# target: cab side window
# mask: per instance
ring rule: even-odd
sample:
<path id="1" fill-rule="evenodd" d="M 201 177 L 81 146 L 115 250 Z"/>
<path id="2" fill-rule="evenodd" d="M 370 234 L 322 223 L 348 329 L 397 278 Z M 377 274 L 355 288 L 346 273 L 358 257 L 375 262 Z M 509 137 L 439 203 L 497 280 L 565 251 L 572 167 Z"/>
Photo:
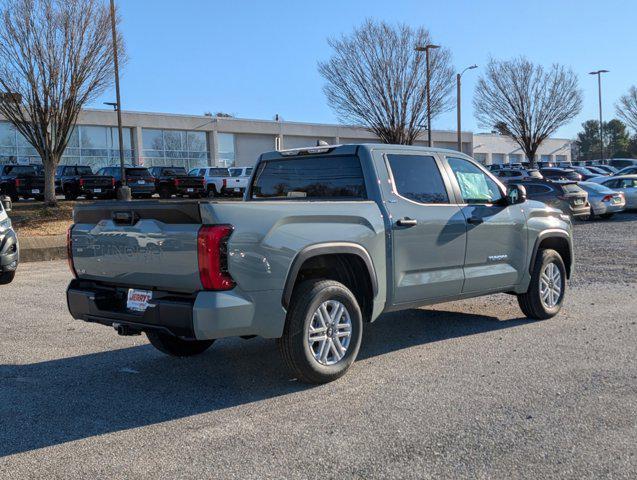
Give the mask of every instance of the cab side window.
<path id="1" fill-rule="evenodd" d="M 449 197 L 442 176 L 434 158 L 430 156 L 416 155 L 388 154 L 387 159 L 393 178 L 396 192 L 401 196 L 409 200 L 420 203 L 431 204 L 444 204 L 449 203 Z"/>
<path id="2" fill-rule="evenodd" d="M 496 203 L 502 199 L 502 193 L 497 183 L 493 180 L 474 164 L 464 159 L 458 158 L 447 158 L 448 162 L 459 185 L 463 201 L 468 204 L 481 204 Z"/>

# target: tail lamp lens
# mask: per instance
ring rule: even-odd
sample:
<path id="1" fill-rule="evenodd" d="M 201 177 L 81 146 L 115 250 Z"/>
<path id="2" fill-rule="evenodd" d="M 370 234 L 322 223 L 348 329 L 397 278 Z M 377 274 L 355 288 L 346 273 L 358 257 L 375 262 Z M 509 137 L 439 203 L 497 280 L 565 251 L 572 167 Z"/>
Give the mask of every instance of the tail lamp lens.
<path id="1" fill-rule="evenodd" d="M 20 187 L 21 183 L 21 180 L 16 178 L 15 181 L 15 187 Z"/>
<path id="2" fill-rule="evenodd" d="M 74 264 L 72 246 L 72 234 L 73 224 L 67 228 L 67 259 L 69 268 L 74 278 L 77 278 L 77 273 L 75 269 Z"/>
<path id="3" fill-rule="evenodd" d="M 198 233 L 198 259 L 200 278 L 202 285 L 205 290 L 229 290 L 235 287 L 235 283 L 228 271 L 228 259 L 227 242 L 233 230 L 232 225 L 215 225 L 213 226 L 202 226 Z"/>

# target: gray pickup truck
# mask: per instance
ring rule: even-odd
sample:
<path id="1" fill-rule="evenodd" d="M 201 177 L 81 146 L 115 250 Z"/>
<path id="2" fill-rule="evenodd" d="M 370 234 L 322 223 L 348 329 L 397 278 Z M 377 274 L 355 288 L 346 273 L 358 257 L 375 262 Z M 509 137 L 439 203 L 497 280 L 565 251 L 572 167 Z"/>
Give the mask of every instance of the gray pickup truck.
<path id="1" fill-rule="evenodd" d="M 87 204 L 76 207 L 69 235 L 69 261 L 75 277 L 68 286 L 67 301 L 73 318 L 114 326 L 120 335 L 146 334 L 153 346 L 170 355 L 187 356 L 203 353 L 216 339 L 229 336 L 277 338 L 284 361 L 299 380 L 320 384 L 341 377 L 357 357 L 364 325 L 386 312 L 501 292 L 516 294 L 523 313 L 533 319 L 547 319 L 560 312 L 573 262 L 570 219 L 557 210 L 526 198 L 524 187 L 503 185 L 489 172 L 464 154 L 448 150 L 375 144 L 311 147 L 261 154 L 242 202 L 118 202 Z"/>

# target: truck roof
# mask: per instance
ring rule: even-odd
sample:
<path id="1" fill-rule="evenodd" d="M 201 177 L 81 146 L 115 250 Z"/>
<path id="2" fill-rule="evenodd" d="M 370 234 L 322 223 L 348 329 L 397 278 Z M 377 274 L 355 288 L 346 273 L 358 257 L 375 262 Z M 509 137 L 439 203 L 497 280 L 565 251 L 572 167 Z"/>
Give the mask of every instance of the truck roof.
<path id="1" fill-rule="evenodd" d="M 262 154 L 260 159 L 265 160 L 280 159 L 292 156 L 303 155 L 321 154 L 334 155 L 351 155 L 356 154 L 358 148 L 364 148 L 370 150 L 384 149 L 412 151 L 431 153 L 446 153 L 461 154 L 458 151 L 444 148 L 415 145 L 404 145 L 377 143 L 359 143 L 361 144 L 329 145 L 321 145 L 267 152 Z"/>

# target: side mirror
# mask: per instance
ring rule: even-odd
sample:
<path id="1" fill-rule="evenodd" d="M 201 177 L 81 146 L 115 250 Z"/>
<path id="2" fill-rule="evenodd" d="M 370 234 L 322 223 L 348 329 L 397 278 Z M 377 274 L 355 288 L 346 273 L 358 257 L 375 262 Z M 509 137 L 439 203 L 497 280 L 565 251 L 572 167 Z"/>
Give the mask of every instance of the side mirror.
<path id="1" fill-rule="evenodd" d="M 2 204 L 4 208 L 4 209 L 7 213 L 11 211 L 12 209 L 12 202 L 9 196 L 2 196 L 1 199 Z"/>
<path id="2" fill-rule="evenodd" d="M 524 203 L 527 199 L 527 194 L 526 189 L 523 185 L 519 185 L 510 185 L 507 190 L 507 201 L 509 205 L 512 205 Z"/>

